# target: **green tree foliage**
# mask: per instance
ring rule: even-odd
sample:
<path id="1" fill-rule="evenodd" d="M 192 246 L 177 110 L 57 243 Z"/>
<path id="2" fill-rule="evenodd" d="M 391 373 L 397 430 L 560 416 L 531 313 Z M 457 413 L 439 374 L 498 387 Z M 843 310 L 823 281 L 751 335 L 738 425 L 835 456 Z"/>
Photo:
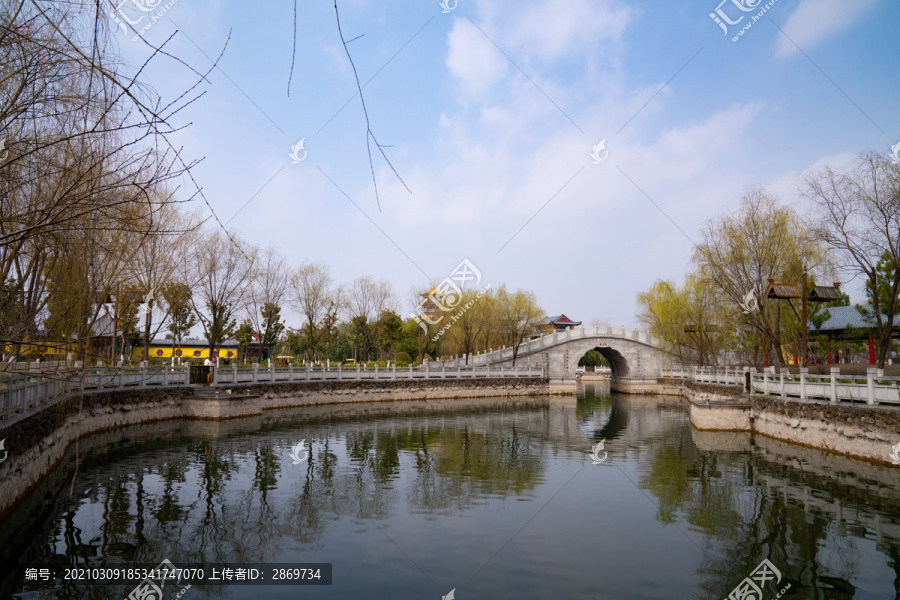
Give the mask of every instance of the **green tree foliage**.
<path id="1" fill-rule="evenodd" d="M 248 318 L 241 322 L 240 326 L 234 331 L 234 337 L 238 343 L 238 347 L 240 354 L 240 362 L 246 362 L 246 355 L 247 349 L 254 339 L 254 329 L 251 320 Z"/>
<path id="2" fill-rule="evenodd" d="M 783 301 L 771 300 L 766 297 L 769 281 L 796 283 L 800 281 L 804 263 L 810 266 L 812 273 L 830 271 L 831 267 L 826 261 L 826 250 L 811 234 L 804 222 L 792 208 L 780 204 L 762 189 L 753 189 L 746 193 L 737 212 L 707 222 L 702 234 L 703 240 L 694 249 L 694 262 L 713 285 L 725 304 L 723 315 L 730 313 L 735 324 L 741 318 L 767 345 L 767 349 L 776 364 L 783 365 L 784 361 L 780 348 L 788 340 L 797 340 L 800 324 L 792 306 L 782 309 Z M 753 310 L 745 311 L 740 307 L 756 300 Z"/>
<path id="3" fill-rule="evenodd" d="M 594 368 L 599 367 L 610 367 L 608 362 L 597 350 L 589 350 L 578 362 L 578 367 L 590 367 Z"/>
<path id="4" fill-rule="evenodd" d="M 379 351 L 379 358 L 383 355 L 390 355 L 397 351 L 402 335 L 403 327 L 403 320 L 394 310 L 386 309 L 382 311 L 379 319 L 377 329 L 377 343 Z"/>
<path id="5" fill-rule="evenodd" d="M 170 282 L 163 287 L 162 293 L 168 307 L 169 317 L 169 324 L 167 328 L 171 333 L 177 345 L 180 346 L 184 337 L 190 333 L 191 328 L 198 323 L 191 307 L 192 292 L 186 284 L 179 282 Z"/>
<path id="6" fill-rule="evenodd" d="M 263 329 L 259 332 L 261 345 L 265 348 L 267 355 L 271 355 L 271 351 L 278 342 L 281 335 L 285 330 L 285 326 L 281 319 L 281 308 L 275 304 L 267 302 L 260 309 L 261 319 L 260 324 Z"/>

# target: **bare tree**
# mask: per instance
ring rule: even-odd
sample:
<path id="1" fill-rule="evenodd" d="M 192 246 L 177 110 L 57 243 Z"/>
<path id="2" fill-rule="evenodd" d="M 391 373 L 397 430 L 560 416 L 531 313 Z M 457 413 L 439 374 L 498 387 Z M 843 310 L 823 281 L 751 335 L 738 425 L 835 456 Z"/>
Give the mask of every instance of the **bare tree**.
<path id="1" fill-rule="evenodd" d="M 254 249 L 233 238 L 229 239 L 216 229 L 198 237 L 186 264 L 193 276 L 189 279 L 193 292 L 190 301 L 204 331 L 209 346 L 210 358 L 214 356 L 218 346 L 234 333 L 235 319 L 246 301 L 256 256 Z"/>
<path id="2" fill-rule="evenodd" d="M 290 287 L 289 282 L 290 275 L 285 257 L 273 247 L 269 247 L 260 257 L 253 271 L 246 307 L 247 314 L 255 331 L 260 338 L 261 347 L 265 346 L 267 353 L 271 353 L 271 347 L 277 342 L 277 338 L 284 328 L 281 318 L 281 312 L 288 297 Z"/>
<path id="3" fill-rule="evenodd" d="M 293 293 L 293 300 L 296 307 L 305 317 L 307 326 L 306 333 L 309 344 L 311 355 L 315 357 L 320 339 L 319 333 L 322 322 L 327 315 L 332 302 L 337 300 L 329 267 L 323 263 L 308 262 L 303 264 L 291 275 L 290 282 Z M 339 300 L 336 304 L 339 310 L 342 304 Z"/>
<path id="4" fill-rule="evenodd" d="M 362 350 L 366 361 L 374 347 L 378 333 L 377 329 L 379 317 L 385 309 L 394 309 L 394 296 L 390 282 L 383 280 L 377 281 L 368 276 L 362 276 L 354 280 L 348 291 L 347 298 L 347 310 L 353 334 Z"/>
<path id="5" fill-rule="evenodd" d="M 190 89 L 171 103 L 154 94 L 133 71 L 117 57 L 115 43 L 111 41 L 106 10 L 98 0 L 41 3 L 30 0 L 10 0 L 0 4 L 0 139 L 5 147 L 0 162 L 0 285 L 3 295 L 0 337 L 15 345 L 32 338 L 46 317 L 61 335 L 91 336 L 91 325 L 103 304 L 96 301 L 109 294 L 133 245 L 120 243 L 122 234 L 144 235 L 154 227 L 152 216 L 177 200 L 165 191 L 166 183 L 190 174 L 191 164 L 186 164 L 167 139 L 175 113 L 194 100 Z M 169 54 L 157 48 L 150 60 Z M 80 299 L 70 283 L 82 286 Z M 62 339 L 66 345 L 78 338 Z M 54 273 L 55 284 L 47 274 Z"/>
<path id="6" fill-rule="evenodd" d="M 127 272 L 127 279 L 131 287 L 141 290 L 146 294 L 152 293 L 153 299 L 147 303 L 143 328 L 143 359 L 148 361 L 150 341 L 157 335 L 169 316 L 171 311 L 163 293 L 164 288 L 176 280 L 179 263 L 178 258 L 190 248 L 200 223 L 198 216 L 182 211 L 176 204 L 167 204 L 159 210 L 146 215 L 147 232 L 134 242 L 134 249 L 123 248 L 127 253 L 125 257 Z M 153 306 L 162 308 L 163 316 L 153 330 Z"/>
<path id="7" fill-rule="evenodd" d="M 847 173 L 837 173 L 828 166 L 806 178 L 803 196 L 814 204 L 818 218 L 814 232 L 819 238 L 836 250 L 842 268 L 853 276 L 862 275 L 865 279 L 878 333 L 878 367 L 884 368 L 890 347 L 900 291 L 900 166 L 880 155 L 871 152 L 861 155 Z M 882 261 L 894 268 L 879 268 Z"/>
<path id="8" fill-rule="evenodd" d="M 746 323 L 765 339 L 776 364 L 784 365 L 781 348 L 783 337 L 791 337 L 799 330 L 799 318 L 790 311 L 782 309 L 782 302 L 765 298 L 769 281 L 796 283 L 800 281 L 803 265 L 808 264 L 811 272 L 823 275 L 832 269 L 827 260 L 827 249 L 810 235 L 808 227 L 793 209 L 780 204 L 762 189 L 751 189 L 745 195 L 738 211 L 707 222 L 702 233 L 703 241 L 694 248 L 694 262 L 722 294 L 722 301 L 732 303 L 732 308 L 739 306 L 751 292 L 758 301 L 758 308 L 746 314 Z M 790 328 L 786 336 L 784 328 Z"/>

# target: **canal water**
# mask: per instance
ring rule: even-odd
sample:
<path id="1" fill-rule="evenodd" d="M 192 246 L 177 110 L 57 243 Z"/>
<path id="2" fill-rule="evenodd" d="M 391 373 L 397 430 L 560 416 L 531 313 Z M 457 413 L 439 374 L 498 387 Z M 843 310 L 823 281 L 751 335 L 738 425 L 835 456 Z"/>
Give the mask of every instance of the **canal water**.
<path id="1" fill-rule="evenodd" d="M 743 592 L 760 588 L 763 598 L 900 599 L 900 467 L 887 468 L 748 435 L 693 432 L 685 402 L 677 397 L 610 395 L 608 385 L 585 385 L 576 397 L 558 397 L 360 404 L 267 412 L 262 417 L 224 422 L 174 421 L 143 425 L 83 439 L 41 489 L 0 525 L 0 597 L 122 599 L 132 593 L 138 582 L 88 583 L 71 579 L 128 564 L 204 567 L 205 583 L 161 582 L 165 598 L 295 599 L 558 599 L 585 600 L 761 598 Z M 331 585 L 250 585 L 209 581 L 211 564 L 263 564 L 267 579 L 279 563 L 331 563 Z"/>

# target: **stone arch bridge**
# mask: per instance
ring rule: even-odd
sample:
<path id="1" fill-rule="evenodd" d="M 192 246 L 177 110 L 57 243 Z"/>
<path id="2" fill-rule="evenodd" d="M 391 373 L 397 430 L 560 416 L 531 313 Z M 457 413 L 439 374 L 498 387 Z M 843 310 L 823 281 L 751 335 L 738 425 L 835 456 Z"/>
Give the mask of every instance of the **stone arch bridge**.
<path id="1" fill-rule="evenodd" d="M 615 388 L 637 391 L 644 388 L 651 392 L 663 368 L 669 365 L 671 361 L 658 340 L 650 336 L 648 332 L 607 326 L 590 326 L 559 331 L 524 342 L 519 347 L 515 362 L 519 366 L 543 367 L 545 373 L 549 373 L 551 387 L 561 391 L 566 388 L 575 389 L 577 364 L 587 351 L 596 350 L 610 362 L 612 373 L 612 383 Z M 513 366 L 513 348 L 503 348 L 490 352 L 474 354 L 468 357 L 463 355 L 441 362 L 449 368 L 460 366 L 483 366 L 490 365 Z"/>

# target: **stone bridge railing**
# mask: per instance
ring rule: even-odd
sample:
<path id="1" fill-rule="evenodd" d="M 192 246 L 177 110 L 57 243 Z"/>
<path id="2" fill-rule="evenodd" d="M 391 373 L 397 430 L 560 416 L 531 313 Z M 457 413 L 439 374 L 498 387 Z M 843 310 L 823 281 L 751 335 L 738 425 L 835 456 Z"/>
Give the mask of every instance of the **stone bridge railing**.
<path id="1" fill-rule="evenodd" d="M 523 342 L 519 347 L 517 356 L 523 356 L 541 351 L 567 342 L 597 337 L 616 338 L 628 340 L 658 348 L 662 347 L 660 341 L 647 332 L 623 327 L 598 326 L 580 327 L 556 332 Z M 493 364 L 513 360 L 513 347 L 504 347 L 499 349 L 483 353 L 478 353 L 469 357 L 470 364 L 479 365 Z M 466 354 L 459 356 L 443 357 L 437 361 L 454 367 L 458 364 L 466 364 Z"/>

